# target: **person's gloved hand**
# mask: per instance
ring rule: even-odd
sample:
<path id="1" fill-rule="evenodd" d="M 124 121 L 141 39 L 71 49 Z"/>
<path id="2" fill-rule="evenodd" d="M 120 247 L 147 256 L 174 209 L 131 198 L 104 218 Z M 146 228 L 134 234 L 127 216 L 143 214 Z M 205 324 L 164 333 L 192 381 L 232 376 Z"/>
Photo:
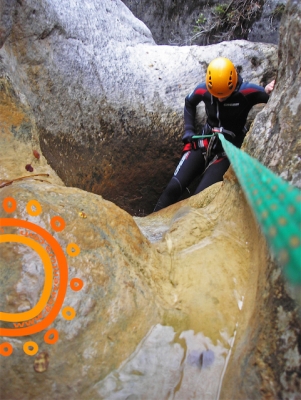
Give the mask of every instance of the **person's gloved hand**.
<path id="1" fill-rule="evenodd" d="M 191 138 L 196 134 L 194 132 L 190 131 L 186 131 L 182 137 L 182 141 L 184 144 L 191 143 L 195 140 Z"/>

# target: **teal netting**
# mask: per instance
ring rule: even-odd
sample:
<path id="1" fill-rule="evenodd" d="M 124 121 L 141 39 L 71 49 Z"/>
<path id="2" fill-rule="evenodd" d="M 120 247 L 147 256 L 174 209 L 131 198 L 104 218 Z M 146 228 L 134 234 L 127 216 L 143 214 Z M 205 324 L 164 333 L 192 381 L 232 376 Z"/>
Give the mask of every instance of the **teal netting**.
<path id="1" fill-rule="evenodd" d="M 297 284 L 301 284 L 301 191 L 289 184 L 249 155 L 234 146 L 224 138 L 222 134 L 218 134 L 220 140 L 236 174 L 266 238 L 271 250 L 279 264 L 283 266 L 285 275 L 291 283 Z"/>

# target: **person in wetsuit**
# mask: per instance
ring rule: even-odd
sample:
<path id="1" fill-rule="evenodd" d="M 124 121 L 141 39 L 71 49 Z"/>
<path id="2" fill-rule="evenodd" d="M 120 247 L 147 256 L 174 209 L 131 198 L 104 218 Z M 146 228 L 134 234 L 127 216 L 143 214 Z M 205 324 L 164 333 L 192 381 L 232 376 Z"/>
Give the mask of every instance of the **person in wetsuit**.
<path id="1" fill-rule="evenodd" d="M 188 185 L 198 176 L 202 175 L 202 179 L 196 189 L 194 195 L 215 183 L 223 180 L 223 176 L 230 164 L 220 141 L 216 135 L 209 138 L 193 138 L 196 134 L 195 130 L 196 108 L 200 102 L 204 102 L 207 116 L 207 120 L 200 136 L 212 135 L 213 132 L 222 132 L 227 140 L 240 149 L 247 131 L 245 126 L 249 112 L 254 105 L 267 102 L 274 87 L 275 81 L 270 82 L 265 88 L 249 82 L 244 82 L 242 78 L 237 72 L 233 64 L 228 58 L 218 57 L 209 64 L 206 75 L 206 81 L 200 84 L 185 98 L 184 117 L 184 124 L 185 132 L 182 138 L 184 144 L 182 157 L 170 181 L 157 202 L 154 212 L 177 202 Z"/>

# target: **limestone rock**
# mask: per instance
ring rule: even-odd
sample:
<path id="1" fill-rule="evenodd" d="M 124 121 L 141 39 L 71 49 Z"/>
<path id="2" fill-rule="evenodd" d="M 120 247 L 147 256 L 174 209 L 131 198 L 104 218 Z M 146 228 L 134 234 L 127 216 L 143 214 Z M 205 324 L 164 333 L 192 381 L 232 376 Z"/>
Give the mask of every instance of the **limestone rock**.
<path id="1" fill-rule="evenodd" d="M 156 399 L 171 396 L 176 399 L 199 398 L 250 398 L 248 393 L 283 393 L 288 396 L 299 390 L 295 377 L 298 372 L 298 335 L 301 326 L 296 317 L 294 301 L 287 299 L 284 307 L 285 292 L 280 270 L 270 260 L 267 248 L 234 174 L 229 170 L 223 183 L 219 183 L 196 196 L 145 218 L 135 218 L 99 196 L 79 190 L 42 182 L 18 182 L 0 190 L 1 204 L 8 197 L 16 199 L 17 209 L 8 215 L 2 207 L 0 216 L 20 219 L 41 226 L 53 236 L 66 256 L 68 265 L 68 288 L 59 314 L 45 331 L 27 336 L 1 338 L 13 346 L 13 353 L 8 357 L 1 357 L 1 398 L 44 399 L 104 399 L 139 398 Z M 1 243 L 1 310 L 11 313 L 28 311 L 36 305 L 45 284 L 43 263 L 30 247 L 20 243 Z M 26 206 L 34 198 L 42 208 L 38 216 L 31 215 Z M 60 337 L 53 345 L 46 342 L 44 334 L 50 329 L 55 329 Z M 56 215 L 64 219 L 65 225 L 63 230 L 55 230 L 51 222 Z M 24 229 L 5 227 L 1 234 L 25 235 Z M 24 350 L 30 341 L 38 346 L 38 352 L 31 357 Z M 72 290 L 71 279 L 81 279 L 84 285 L 80 291 Z M 284 334 L 289 334 L 289 341 L 279 347 L 276 359 L 274 344 L 281 343 Z M 68 245 L 79 246 L 80 252 L 72 257 Z M 74 318 L 67 320 L 65 307 L 72 307 Z M 279 303 L 268 304 L 276 293 Z M 0 326 L 6 328 L 12 325 L 7 322 Z M 247 382 L 244 373 L 245 369 L 248 374 Z M 250 365 L 249 359 L 258 366 Z"/>
<path id="2" fill-rule="evenodd" d="M 17 92 L 13 86 L 4 67 L 0 63 L 0 157 L 1 161 L 0 168 L 0 186 L 7 184 L 15 179 L 19 179 L 23 177 L 27 179 L 43 179 L 53 183 L 64 185 L 61 180 L 48 164 L 40 148 L 35 121 L 30 108 L 22 94 Z"/>
<path id="3" fill-rule="evenodd" d="M 285 7 L 287 3 L 287 0 L 265 0 L 262 6 L 262 11 L 259 20 L 255 21 L 252 26 L 249 33 L 247 39 L 252 41 L 259 42 L 272 43 L 279 44 L 279 32 L 281 20 Z"/>
<path id="4" fill-rule="evenodd" d="M 226 42 L 206 48 L 197 46 L 178 47 L 156 46 L 148 28 L 131 13 L 121 1 L 104 0 L 100 2 L 89 0 L 72 3 L 66 0 L 55 0 L 51 2 L 17 2 L 12 18 L 13 23 L 10 35 L 6 40 L 0 54 L 15 89 L 24 95 L 34 116 L 42 152 L 48 162 L 67 186 L 74 186 L 99 194 L 135 215 L 145 215 L 152 211 L 162 190 L 172 174 L 181 151 L 181 137 L 183 133 L 183 108 L 185 96 L 204 78 L 207 65 L 213 58 L 222 54 L 232 59 L 241 71 L 244 79 L 264 84 L 274 76 L 277 62 L 277 46 L 241 41 Z M 200 107 L 199 121 L 204 120 L 204 109 Z"/>
<path id="5" fill-rule="evenodd" d="M 153 1 L 150 3 L 146 0 L 141 0 L 138 2 L 134 0 L 122 0 L 136 17 L 143 21 L 151 31 L 156 43 L 162 45 L 189 45 L 196 44 L 201 45 L 200 41 L 193 39 L 195 34 L 194 29 L 201 14 L 208 20 L 211 14 L 216 12 L 215 7 L 222 3 L 216 0 L 193 0 L 188 2 L 184 1 L 162 0 Z M 245 21 L 249 26 L 249 34 L 243 37 L 254 42 L 261 42 L 278 44 L 279 38 L 279 28 L 282 12 L 287 0 L 264 0 L 254 3 L 250 2 L 246 2 L 246 6 L 257 8 L 257 14 L 260 18 L 255 21 Z M 241 33 L 240 36 L 235 36 L 235 39 L 242 38 Z M 213 43 L 214 37 L 211 37 L 210 43 Z"/>
<path id="6" fill-rule="evenodd" d="M 301 160 L 300 156 L 301 142 L 300 105 L 301 99 L 300 53 L 301 49 L 301 45 L 299 39 L 301 12 L 299 1 L 288 1 L 280 33 L 279 56 L 279 67 L 278 69 L 275 88 L 267 105 L 264 109 L 257 117 L 252 131 L 245 143 L 247 151 L 269 168 L 295 186 L 301 188 Z"/>
<path id="7" fill-rule="evenodd" d="M 181 1 L 175 2 L 171 0 L 155 1 L 149 3 L 143 0 L 138 3 L 133 0 L 123 0 L 124 4 L 132 11 L 134 15 L 145 23 L 151 31 L 156 43 L 162 45 L 190 45 L 196 43 L 192 43 L 193 27 L 195 25 L 200 13 L 204 13 L 204 9 L 219 2 L 215 0 L 193 0 L 189 2 Z"/>
<path id="8" fill-rule="evenodd" d="M 18 0 L 2 0 L 0 4 L 0 36 L 0 48 L 2 47 L 6 39 L 9 35 L 12 27 L 13 12 L 14 12 L 17 1 Z"/>
<path id="9" fill-rule="evenodd" d="M 13 354 L 8 357 L 1 356 L 1 398 L 61 398 L 88 399 L 86 392 L 129 357 L 154 323 L 159 322 L 157 302 L 147 284 L 151 262 L 149 242 L 142 235 L 130 215 L 98 196 L 86 193 L 80 190 L 46 183 L 27 181 L 13 184 L 0 190 L 1 204 L 6 197 L 13 198 L 17 203 L 16 211 L 7 215 L 1 206 L 1 217 L 12 217 L 31 222 L 49 232 L 58 242 L 67 257 L 68 269 L 68 288 L 60 314 L 49 327 L 58 331 L 59 339 L 56 344 L 50 345 L 44 338 L 45 331 L 34 335 L 8 338 L 13 347 Z M 13 242 L 1 243 L 1 311 L 11 313 L 28 311 L 36 305 L 46 284 L 46 269 L 42 261 L 27 244 Z M 4 235 L 12 233 L 19 237 L 34 234 L 35 230 L 4 227 L 0 233 Z M 41 214 L 33 217 L 25 206 L 32 200 L 38 202 L 41 207 Z M 32 340 L 39 348 L 39 352 L 33 356 L 24 353 L 23 345 Z M 48 367 L 39 374 L 36 365 L 37 356 L 40 360 L 41 354 L 47 354 Z M 51 219 L 56 216 L 63 218 L 65 225 L 64 231 L 57 231 L 52 228 Z M 72 307 L 76 315 L 72 321 L 63 316 L 64 307 Z M 78 291 L 73 291 L 71 281 L 75 278 L 83 281 L 83 288 Z M 59 272 L 59 278 L 53 278 L 53 287 L 63 285 L 63 273 Z M 66 251 L 68 244 L 73 248 L 79 247 L 80 253 L 74 256 Z M 12 327 L 13 323 L 1 322 L 1 328 Z M 54 307 L 49 300 L 44 310 Z"/>

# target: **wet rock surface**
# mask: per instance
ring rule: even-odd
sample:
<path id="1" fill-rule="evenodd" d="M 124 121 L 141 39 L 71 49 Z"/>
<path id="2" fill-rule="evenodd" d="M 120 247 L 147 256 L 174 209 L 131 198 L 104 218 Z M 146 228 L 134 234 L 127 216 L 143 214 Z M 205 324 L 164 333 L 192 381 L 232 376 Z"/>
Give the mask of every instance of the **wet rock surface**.
<path id="1" fill-rule="evenodd" d="M 49 328 L 58 330 L 59 340 L 56 345 L 46 344 L 44 337 L 45 331 L 31 336 L 13 338 L 9 341 L 14 348 L 13 355 L 1 359 L 1 398 L 17 398 L 88 398 L 84 393 L 99 380 L 104 377 L 132 353 L 154 322 L 158 320 L 158 309 L 147 283 L 141 281 L 141 277 L 151 263 L 148 241 L 144 238 L 130 216 L 113 204 L 104 200 L 100 196 L 88 195 L 85 201 L 80 190 L 42 183 L 23 182 L 1 189 L 1 204 L 6 196 L 13 197 L 17 203 L 17 210 L 13 217 L 23 219 L 27 203 L 34 198 L 41 205 L 42 211 L 39 217 L 29 216 L 25 219 L 49 231 L 58 240 L 68 259 L 68 287 L 63 306 L 72 307 L 76 314 L 75 318 L 71 320 L 64 319 L 62 312 Z M 24 244 L 12 243 L 1 243 L 1 311 L 12 313 L 26 311 L 34 307 L 40 296 L 44 284 L 43 265 L 38 257 L 32 255 L 32 249 Z M 46 351 L 49 365 L 43 376 L 37 373 L 35 359 Z M 57 234 L 51 228 L 50 219 L 57 215 L 63 218 L 67 229 Z M 39 352 L 36 357 L 26 355 L 23 350 L 23 344 L 33 339 L 39 347 Z M 4 228 L 3 234 L 13 233 L 18 236 L 32 233 L 30 229 L 14 228 Z M 72 257 L 66 251 L 67 246 L 74 242 L 80 249 L 80 255 Z M 70 281 L 75 278 L 83 281 L 83 289 L 78 291 L 71 290 Z M 1 328 L 12 327 L 12 323 L 2 322 Z M 16 388 L 24 385 L 24 390 L 20 397 Z M 60 274 L 58 285 L 63 285 L 63 278 Z M 9 216 L 4 214 L 2 209 L 1 218 Z M 8 271 L 10 278 L 6 279 Z"/>
<path id="2" fill-rule="evenodd" d="M 271 262 L 267 248 L 234 174 L 229 170 L 224 182 L 217 184 L 200 194 L 145 218 L 135 218 L 99 196 L 77 189 L 41 182 L 17 182 L 0 190 L 1 202 L 9 196 L 17 201 L 17 209 L 8 216 L 28 221 L 50 231 L 65 253 L 68 264 L 68 287 L 61 311 L 48 329 L 57 329 L 59 340 L 52 345 L 45 341 L 45 331 L 29 336 L 1 339 L 13 346 L 13 353 L 8 357 L 1 357 L 1 391 L 3 399 L 9 399 L 12 395 L 21 399 L 50 398 L 98 399 L 142 398 L 155 399 L 169 396 L 176 399 L 191 398 L 251 398 L 253 393 L 284 396 L 291 396 L 299 390 L 298 373 L 300 322 L 297 317 L 295 302 L 286 294 L 280 269 Z M 1 243 L 1 310 L 8 312 L 24 312 L 35 306 L 43 287 L 43 264 L 28 245 L 14 243 Z M 42 212 L 37 216 L 29 215 L 26 206 L 33 198 L 41 205 Z M 51 219 L 55 216 L 63 217 L 65 228 L 60 232 L 52 230 Z M 33 356 L 24 353 L 24 346 L 30 340 L 38 345 L 39 351 Z M 71 279 L 82 279 L 83 287 L 80 291 L 71 290 Z M 4 228 L 4 234 L 24 235 L 21 228 Z M 79 246 L 80 252 L 75 257 L 66 250 L 71 243 Z M 72 307 L 76 315 L 70 320 L 65 318 L 64 307 Z M 8 217 L 7 212 L 1 208 L 1 218 Z M 154 236 L 154 232 L 161 228 L 161 236 Z M 3 321 L 1 328 L 13 325 Z M 16 396 L 21 386 L 26 389 Z M 155 391 L 153 384 L 155 378 L 157 383 Z"/>

